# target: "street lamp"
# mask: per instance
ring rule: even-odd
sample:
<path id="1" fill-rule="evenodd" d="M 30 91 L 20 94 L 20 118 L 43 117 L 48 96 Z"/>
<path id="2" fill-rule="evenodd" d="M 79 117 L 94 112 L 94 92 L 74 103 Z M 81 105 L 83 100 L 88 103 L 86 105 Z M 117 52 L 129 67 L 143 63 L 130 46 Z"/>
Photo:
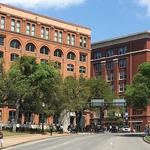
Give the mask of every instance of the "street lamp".
<path id="1" fill-rule="evenodd" d="M 42 106 L 43 109 L 42 110 L 42 132 L 44 135 L 44 111 L 45 103 L 43 101 Z"/>

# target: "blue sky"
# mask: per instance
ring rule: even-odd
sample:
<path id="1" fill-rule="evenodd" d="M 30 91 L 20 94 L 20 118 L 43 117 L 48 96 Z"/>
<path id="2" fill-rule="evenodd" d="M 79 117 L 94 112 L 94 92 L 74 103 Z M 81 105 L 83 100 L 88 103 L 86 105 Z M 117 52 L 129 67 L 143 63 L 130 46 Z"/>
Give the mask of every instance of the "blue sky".
<path id="1" fill-rule="evenodd" d="M 131 33 L 144 31 L 146 30 L 150 30 L 150 0 L 1 0 L 1 2 L 21 7 L 28 10 L 42 14 L 60 19 L 89 27 L 92 29 L 92 42 L 100 41 L 103 40 L 124 35 L 127 35 Z"/>

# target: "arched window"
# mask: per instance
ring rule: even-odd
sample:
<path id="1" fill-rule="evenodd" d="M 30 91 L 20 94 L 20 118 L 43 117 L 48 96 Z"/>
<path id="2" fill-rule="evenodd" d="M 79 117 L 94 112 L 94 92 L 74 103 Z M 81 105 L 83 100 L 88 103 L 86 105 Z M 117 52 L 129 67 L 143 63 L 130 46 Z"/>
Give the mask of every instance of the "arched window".
<path id="1" fill-rule="evenodd" d="M 19 57 L 19 55 L 14 53 L 12 53 L 11 56 L 11 61 L 16 61 Z"/>
<path id="2" fill-rule="evenodd" d="M 62 57 L 63 53 L 60 49 L 56 49 L 54 53 L 54 56 L 58 57 Z"/>
<path id="3" fill-rule="evenodd" d="M 28 43 L 26 46 L 26 50 L 29 51 L 34 52 L 35 50 L 35 45 L 31 43 Z"/>
<path id="4" fill-rule="evenodd" d="M 67 59 L 75 60 L 75 54 L 73 52 L 69 52 L 67 55 Z"/>
<path id="5" fill-rule="evenodd" d="M 67 68 L 68 71 L 72 71 L 73 73 L 74 69 L 74 65 L 70 64 L 69 65 L 68 63 Z"/>
<path id="6" fill-rule="evenodd" d="M 82 66 L 79 67 L 79 72 L 82 73 L 86 73 L 86 67 Z"/>
<path id="7" fill-rule="evenodd" d="M 49 48 L 46 46 L 42 46 L 40 50 L 40 53 L 48 55 L 49 51 Z"/>
<path id="8" fill-rule="evenodd" d="M 20 43 L 18 40 L 15 39 L 11 41 L 10 46 L 10 47 L 14 48 L 19 49 L 21 48 L 21 44 Z"/>

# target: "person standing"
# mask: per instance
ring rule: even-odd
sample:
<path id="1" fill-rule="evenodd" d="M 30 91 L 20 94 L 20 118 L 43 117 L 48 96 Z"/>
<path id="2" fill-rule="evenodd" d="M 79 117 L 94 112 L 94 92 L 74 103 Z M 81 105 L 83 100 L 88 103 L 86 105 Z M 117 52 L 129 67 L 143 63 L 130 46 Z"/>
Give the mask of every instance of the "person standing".
<path id="1" fill-rule="evenodd" d="M 53 129 L 53 125 L 52 124 L 49 126 L 50 134 L 52 136 Z"/>
<path id="2" fill-rule="evenodd" d="M 3 134 L 1 129 L 0 131 L 0 140 L 1 148 L 3 148 Z"/>

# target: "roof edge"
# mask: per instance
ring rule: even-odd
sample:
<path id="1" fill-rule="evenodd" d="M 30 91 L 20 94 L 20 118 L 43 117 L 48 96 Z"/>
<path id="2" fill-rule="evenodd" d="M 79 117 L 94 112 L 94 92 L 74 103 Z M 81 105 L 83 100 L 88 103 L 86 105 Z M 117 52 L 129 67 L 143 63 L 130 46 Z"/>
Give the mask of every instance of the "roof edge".
<path id="1" fill-rule="evenodd" d="M 138 36 L 144 34 L 150 34 L 150 30 L 145 30 L 147 31 L 139 32 L 135 33 L 126 35 L 125 36 L 121 36 L 108 39 L 96 42 L 94 42 L 93 41 L 92 46 L 95 46 L 101 44 L 105 44 L 111 42 L 118 41 L 116 40 L 121 40 L 133 37 Z"/>
<path id="2" fill-rule="evenodd" d="M 23 9 L 10 5 L 2 3 L 0 3 L 0 5 L 13 9 L 20 11 L 22 11 L 26 13 L 28 13 L 42 17 L 48 19 L 60 22 L 66 24 L 71 25 L 82 28 L 87 29 L 91 31 L 92 29 L 88 27 L 73 23 L 61 20 L 62 19 L 59 19 L 48 16 L 37 13 Z"/>

